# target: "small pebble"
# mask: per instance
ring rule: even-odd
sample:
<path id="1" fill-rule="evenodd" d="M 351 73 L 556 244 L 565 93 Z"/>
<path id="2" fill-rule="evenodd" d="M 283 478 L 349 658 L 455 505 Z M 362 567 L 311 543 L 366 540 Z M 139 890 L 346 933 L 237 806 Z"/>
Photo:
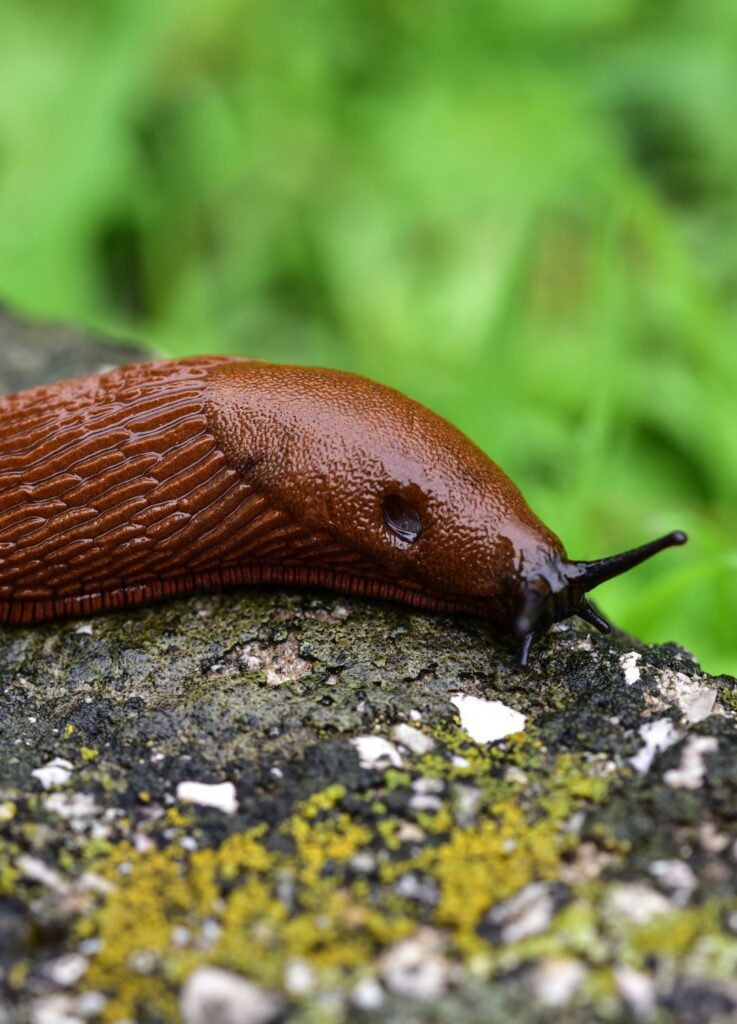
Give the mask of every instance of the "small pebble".
<path id="1" fill-rule="evenodd" d="M 218 968 L 203 967 L 196 970 L 186 981 L 181 991 L 180 1004 L 184 1024 L 270 1024 L 278 1019 L 284 1008 L 283 1000 L 277 995 L 262 989 L 240 976 Z"/>
<path id="2" fill-rule="evenodd" d="M 685 891 L 688 895 L 697 886 L 698 881 L 689 864 L 682 860 L 675 859 L 661 859 L 652 862 L 649 869 L 651 874 L 664 885 L 671 889 L 678 891 Z"/>
<path id="3" fill-rule="evenodd" d="M 558 1008 L 565 1007 L 570 1003 L 585 977 L 586 971 L 584 965 L 577 960 L 561 957 L 552 957 L 541 962 L 534 971 L 533 980 L 533 988 L 538 1001 L 547 1006 Z"/>
<path id="4" fill-rule="evenodd" d="M 411 810 L 417 813 L 426 813 L 433 814 L 440 810 L 442 805 L 442 801 L 440 797 L 429 794 L 415 794 L 409 800 L 408 805 Z"/>
<path id="5" fill-rule="evenodd" d="M 350 741 L 357 751 L 361 767 L 370 770 L 383 770 L 390 767 L 401 768 L 403 764 L 401 756 L 396 746 L 381 736 L 357 736 Z"/>
<path id="6" fill-rule="evenodd" d="M 57 757 L 48 762 L 44 765 L 31 771 L 31 775 L 35 778 L 39 780 L 44 789 L 48 789 L 63 785 L 68 781 L 73 771 L 73 764 L 66 759 Z"/>
<path id="7" fill-rule="evenodd" d="M 513 943 L 543 932 L 549 927 L 554 911 L 554 906 L 549 887 L 545 882 L 534 882 L 524 888 L 510 899 L 492 908 L 488 913 L 486 919 L 489 924 L 500 928 L 502 941 L 506 943 Z"/>
<path id="8" fill-rule="evenodd" d="M 640 680 L 641 673 L 637 663 L 641 658 L 641 653 L 632 651 L 620 656 L 619 663 L 624 673 L 625 681 L 628 685 L 632 685 Z"/>
<path id="9" fill-rule="evenodd" d="M 394 726 L 392 730 L 392 738 L 398 743 L 403 746 L 412 753 L 421 756 L 429 753 L 434 750 L 436 745 L 434 740 L 419 730 L 405 723 L 401 723 Z"/>
<path id="10" fill-rule="evenodd" d="M 374 979 L 364 979 L 357 984 L 354 988 L 351 995 L 351 1000 L 353 1004 L 357 1009 L 365 1011 L 372 1011 L 380 1008 L 384 1001 L 384 991 L 380 984 Z"/>
<path id="11" fill-rule="evenodd" d="M 614 976 L 619 994 L 635 1015 L 641 1017 L 651 1017 L 656 1009 L 656 995 L 654 982 L 649 976 L 627 965 L 620 965 L 614 969 Z"/>
<path id="12" fill-rule="evenodd" d="M 232 782 L 225 782 L 217 784 L 208 784 L 195 781 L 182 781 L 177 785 L 176 796 L 178 801 L 217 809 L 227 814 L 234 814 L 238 809 L 238 803 L 235 786 Z"/>
<path id="13" fill-rule="evenodd" d="M 69 988 L 75 985 L 85 974 L 89 965 L 88 960 L 78 953 L 70 952 L 50 961 L 46 966 L 45 974 L 56 984 L 63 988 Z"/>
<path id="14" fill-rule="evenodd" d="M 380 958 L 379 965 L 383 981 L 392 992 L 411 999 L 428 1002 L 438 999 L 447 990 L 453 967 L 442 954 L 443 938 L 431 928 L 421 928 L 417 933 L 389 948 Z"/>
<path id="15" fill-rule="evenodd" d="M 651 886 L 637 882 L 623 883 L 614 887 L 609 896 L 609 907 L 612 914 L 637 924 L 645 924 L 654 917 L 667 913 L 673 909 L 671 902 L 661 893 Z"/>
<path id="16" fill-rule="evenodd" d="M 316 979 L 313 968 L 305 960 L 295 959 L 289 961 L 286 965 L 284 973 L 284 987 L 291 996 L 305 996 L 315 989 Z"/>

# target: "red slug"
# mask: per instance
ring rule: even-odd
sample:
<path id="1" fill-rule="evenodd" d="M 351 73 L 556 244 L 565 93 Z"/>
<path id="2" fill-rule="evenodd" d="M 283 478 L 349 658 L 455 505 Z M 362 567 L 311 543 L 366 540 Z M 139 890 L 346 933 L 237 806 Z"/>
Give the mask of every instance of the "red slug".
<path id="1" fill-rule="evenodd" d="M 133 607 L 163 598 L 239 584 L 268 583 L 310 585 L 397 601 L 427 610 L 478 615 L 515 632 L 522 644 L 521 663 L 526 665 L 532 639 L 555 622 L 575 614 L 606 632 L 610 627 L 584 597 L 587 591 L 671 545 L 686 542 L 679 531 L 626 553 L 593 562 L 570 561 L 559 538 L 533 514 L 517 487 L 494 462 L 449 423 L 395 390 L 343 372 L 224 358 L 150 362 L 0 398 L 0 623 L 29 624 L 66 616 Z"/>

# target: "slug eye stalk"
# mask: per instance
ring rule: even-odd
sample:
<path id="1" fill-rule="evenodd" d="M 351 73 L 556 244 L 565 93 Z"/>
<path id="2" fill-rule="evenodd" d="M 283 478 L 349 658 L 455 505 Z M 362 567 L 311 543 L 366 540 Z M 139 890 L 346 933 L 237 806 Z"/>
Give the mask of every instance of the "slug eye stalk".
<path id="1" fill-rule="evenodd" d="M 586 593 L 600 584 L 626 572 L 652 557 L 661 551 L 670 547 L 684 545 L 687 541 L 687 535 L 682 531 L 673 531 L 667 535 L 628 551 L 599 560 L 574 562 L 568 563 L 565 568 L 566 575 L 570 583 L 574 582 Z"/>

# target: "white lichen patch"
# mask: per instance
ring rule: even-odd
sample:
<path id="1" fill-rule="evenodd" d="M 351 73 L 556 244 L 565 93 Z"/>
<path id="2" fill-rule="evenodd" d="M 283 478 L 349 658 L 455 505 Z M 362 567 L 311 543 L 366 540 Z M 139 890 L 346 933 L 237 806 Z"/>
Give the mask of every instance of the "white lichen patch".
<path id="1" fill-rule="evenodd" d="M 533 882 L 525 887 L 510 899 L 492 908 L 487 915 L 487 923 L 500 928 L 502 941 L 507 944 L 517 942 L 547 930 L 551 922 L 554 911 L 554 905 L 549 886 L 544 882 Z"/>
<path id="2" fill-rule="evenodd" d="M 713 713 L 721 713 L 719 709 L 715 708 L 717 693 L 716 688 L 704 684 L 705 677 L 693 677 L 671 669 L 663 669 L 658 672 L 659 689 L 662 696 L 679 708 L 687 722 L 694 724 L 703 720 Z"/>
<path id="3" fill-rule="evenodd" d="M 370 735 L 355 737 L 350 741 L 356 750 L 362 767 L 369 770 L 383 770 L 390 767 L 402 768 L 403 764 L 402 758 L 396 746 L 383 737 Z"/>
<path id="4" fill-rule="evenodd" d="M 578 847 L 572 859 L 560 866 L 560 881 L 570 885 L 575 885 L 597 878 L 612 862 L 613 858 L 611 853 L 601 849 L 596 844 L 589 842 L 583 842 Z"/>
<path id="5" fill-rule="evenodd" d="M 178 801 L 217 809 L 227 814 L 234 814 L 238 809 L 238 801 L 235 787 L 232 782 L 225 782 L 217 784 L 208 784 L 190 780 L 180 782 L 177 786 L 176 795 Z"/>
<path id="6" fill-rule="evenodd" d="M 632 685 L 638 682 L 641 676 L 641 671 L 637 664 L 641 659 L 641 654 L 636 651 L 632 651 L 620 656 L 619 660 L 620 666 L 624 674 L 625 681 L 628 685 Z"/>
<path id="7" fill-rule="evenodd" d="M 41 767 L 32 770 L 31 775 L 39 781 L 44 789 L 49 789 L 63 785 L 68 781 L 73 771 L 73 764 L 64 758 L 56 757 Z"/>
<path id="8" fill-rule="evenodd" d="M 688 739 L 683 750 L 679 767 L 665 772 L 663 778 L 667 785 L 677 788 L 694 790 L 700 788 L 703 783 L 706 769 L 704 758 L 706 754 L 715 752 L 718 748 L 718 740 L 712 736 L 693 736 Z"/>
<path id="9" fill-rule="evenodd" d="M 408 805 L 411 810 L 417 813 L 428 813 L 433 814 L 439 811 L 442 805 L 442 801 L 440 797 L 429 794 L 424 794 L 420 793 L 412 796 L 409 801 Z"/>
<path id="10" fill-rule="evenodd" d="M 61 792 L 52 794 L 45 798 L 45 806 L 47 810 L 70 822 L 72 828 L 82 828 L 87 824 L 89 819 L 95 816 L 100 810 L 92 794 L 86 793 L 68 793 Z"/>
<path id="11" fill-rule="evenodd" d="M 698 829 L 699 842 L 703 849 L 710 853 L 719 854 L 729 846 L 730 840 L 729 836 L 725 833 L 718 830 L 713 822 L 709 821 L 704 821 L 699 824 Z"/>
<path id="12" fill-rule="evenodd" d="M 585 651 L 589 652 L 593 650 L 593 646 L 591 638 L 589 636 L 585 636 L 579 639 L 578 639 L 571 645 L 574 650 L 581 651 Z"/>
<path id="13" fill-rule="evenodd" d="M 64 895 L 70 890 L 69 882 L 54 868 L 48 865 L 41 859 L 24 854 L 17 859 L 16 866 L 24 878 L 41 885 L 53 892 Z"/>
<path id="14" fill-rule="evenodd" d="M 78 1001 L 73 995 L 65 993 L 54 993 L 35 1000 L 31 1006 L 31 1024 L 83 1024 L 83 1019 L 78 1012 Z"/>
<path id="15" fill-rule="evenodd" d="M 667 913 L 673 909 L 671 902 L 659 891 L 644 883 L 634 882 L 621 884 L 613 887 L 608 896 L 608 907 L 610 915 L 614 918 L 622 918 L 637 924 L 645 924 L 653 918 Z"/>
<path id="16" fill-rule="evenodd" d="M 461 693 L 451 696 L 451 701 L 459 711 L 462 726 L 472 739 L 479 743 L 491 743 L 523 730 L 525 726 L 526 716 L 499 701 L 479 698 Z"/>
<path id="17" fill-rule="evenodd" d="M 263 672 L 267 683 L 272 686 L 279 686 L 286 682 L 302 679 L 311 673 L 313 666 L 299 655 L 299 646 L 297 637 L 291 633 L 284 642 L 274 646 L 254 641 L 245 645 L 241 653 L 241 660 L 249 670 Z"/>
<path id="18" fill-rule="evenodd" d="M 644 746 L 630 759 L 630 763 L 637 771 L 644 773 L 649 770 L 657 754 L 661 753 L 678 742 L 681 738 L 681 734 L 674 726 L 670 719 L 664 718 L 647 723 L 640 727 L 639 733 L 644 742 Z"/>

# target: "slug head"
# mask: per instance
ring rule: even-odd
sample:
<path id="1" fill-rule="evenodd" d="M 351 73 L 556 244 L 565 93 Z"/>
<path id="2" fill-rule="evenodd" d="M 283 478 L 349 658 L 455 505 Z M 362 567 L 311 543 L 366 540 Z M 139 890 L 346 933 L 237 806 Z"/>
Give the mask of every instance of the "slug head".
<path id="1" fill-rule="evenodd" d="M 521 665 L 526 666 L 532 641 L 535 635 L 544 632 L 552 623 L 577 615 L 594 626 L 601 632 L 608 633 L 611 628 L 608 622 L 586 598 L 586 593 L 601 583 L 628 571 L 666 548 L 686 543 L 688 537 L 681 531 L 676 531 L 624 553 L 589 562 L 564 560 L 556 564 L 554 572 L 543 575 L 534 575 L 525 582 L 524 593 L 514 630 L 521 641 Z"/>
<path id="2" fill-rule="evenodd" d="M 564 553 L 559 540 L 531 512 L 519 490 L 494 463 L 463 434 L 440 417 L 396 391 L 351 374 L 303 367 L 279 366 L 253 361 L 233 361 L 215 367 L 209 374 L 208 420 L 214 437 L 234 468 L 240 469 L 254 489 L 306 531 L 325 536 L 340 550 L 335 560 L 350 560 L 355 572 L 415 588 L 449 602 L 484 612 L 511 625 L 517 610 L 517 582 L 522 575 Z"/>
<path id="3" fill-rule="evenodd" d="M 587 590 L 671 543 L 683 542 L 673 538 L 622 556 L 593 563 L 569 562 L 561 541 L 533 514 L 516 485 L 468 438 L 442 418 L 398 392 L 355 375 L 305 367 L 279 366 L 255 361 L 233 360 L 209 370 L 207 416 L 215 440 L 230 462 L 268 503 L 290 519 L 289 564 L 302 559 L 336 573 L 387 584 L 393 595 L 428 607 L 477 614 L 518 633 L 528 649 L 533 636 L 560 619 L 577 613 L 603 629 L 607 626 L 585 599 Z"/>

